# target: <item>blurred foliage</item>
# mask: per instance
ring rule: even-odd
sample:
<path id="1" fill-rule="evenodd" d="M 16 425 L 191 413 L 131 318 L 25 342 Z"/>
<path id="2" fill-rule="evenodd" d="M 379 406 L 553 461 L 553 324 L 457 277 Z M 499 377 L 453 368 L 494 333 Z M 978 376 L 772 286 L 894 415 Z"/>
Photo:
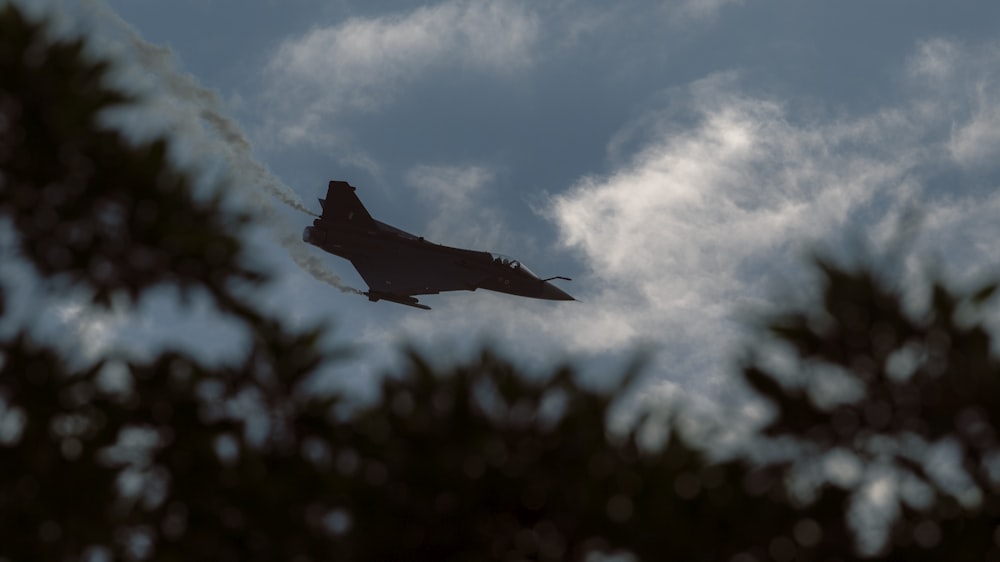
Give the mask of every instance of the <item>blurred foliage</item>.
<path id="1" fill-rule="evenodd" d="M 12 220 L 19 231 L 32 234 L 19 239 L 20 249 L 44 276 L 64 276 L 91 289 L 97 302 L 106 303 L 117 292 L 133 298 L 150 286 L 170 282 L 184 289 L 197 285 L 221 295 L 231 278 L 255 279 L 260 276 L 243 267 L 239 259 L 239 227 L 249 217 L 222 210 L 219 197 L 203 201 L 192 198 L 192 178 L 174 168 L 168 160 L 166 139 L 136 145 L 127 143 L 121 132 L 101 126 L 100 112 L 127 103 L 128 96 L 105 85 L 109 63 L 89 61 L 83 54 L 84 41 L 50 41 L 42 24 L 27 22 L 14 6 L 7 4 L 0 18 L 0 87 L 0 213 Z"/>
<path id="2" fill-rule="evenodd" d="M 869 270 L 848 270 L 819 259 L 817 264 L 826 281 L 822 304 L 816 308 L 780 314 L 770 320 L 768 328 L 775 337 L 795 351 L 800 379 L 794 386 L 780 384 L 781 374 L 753 364 L 743 371 L 750 386 L 776 406 L 777 414 L 763 430 L 765 436 L 791 438 L 801 443 L 812 458 L 843 451 L 861 467 L 878 467 L 886 485 L 897 490 L 899 517 L 894 520 L 889 539 L 878 551 L 907 560 L 1000 559 L 1000 445 L 996 431 L 1000 426 L 1000 364 L 992 348 L 993 338 L 979 318 L 998 287 L 993 281 L 966 292 L 953 292 L 940 283 L 932 283 L 927 311 L 917 316 L 905 309 L 900 291 L 893 291 Z M 815 389 L 833 380 L 860 398 L 823 404 Z M 791 470 L 791 464 L 771 469 Z M 840 517 L 835 512 L 821 519 Z"/>
<path id="3" fill-rule="evenodd" d="M 57 346 L 35 341 L 16 325 L 0 344 L 0 558 L 12 560 L 584 560 L 596 552 L 630 553 L 641 560 L 820 561 L 876 557 L 912 560 L 998 560 L 998 366 L 990 336 L 976 316 L 996 286 L 958 294 L 936 284 L 928 313 L 915 316 L 903 308 L 901 295 L 869 272 L 819 263 L 825 282 L 820 303 L 775 315 L 767 324 L 773 344 L 792 359 L 789 373 L 762 359 L 749 359 L 742 375 L 752 392 L 773 405 L 773 416 L 760 434 L 724 459 L 707 444 L 671 427 L 662 447 L 640 446 L 640 431 L 664 423 L 649 415 L 626 432 L 608 433 L 608 413 L 637 375 L 630 370 L 607 392 L 582 387 L 570 367 L 529 375 L 490 353 L 447 370 L 411 353 L 407 367 L 383 380 L 378 400 L 345 414 L 341 398 L 306 391 L 306 382 L 332 356 L 318 345 L 324 328 L 291 330 L 236 299 L 233 286 L 263 277 L 244 266 L 239 229 L 249 218 L 223 208 L 219 200 L 192 197 L 192 178 L 169 162 L 166 140 L 136 145 L 100 123 L 100 111 L 129 101 L 106 84 L 107 64 L 88 60 L 79 41 L 54 40 L 10 4 L 0 10 L 0 217 L 13 225 L 20 254 L 44 280 L 63 279 L 89 289 L 98 305 L 121 293 L 133 303 L 155 285 L 207 290 L 221 310 L 245 326 L 251 342 L 241 360 L 211 368 L 182 353 L 167 350 L 145 361 L 111 353 L 85 368 L 68 361 Z M 865 500 L 889 507 L 883 537 L 866 544 L 865 532 L 879 526 Z M 767 461 L 752 453 L 775 444 L 792 445 L 796 453 Z M 818 470 L 827 472 L 804 491 L 800 483 Z"/>

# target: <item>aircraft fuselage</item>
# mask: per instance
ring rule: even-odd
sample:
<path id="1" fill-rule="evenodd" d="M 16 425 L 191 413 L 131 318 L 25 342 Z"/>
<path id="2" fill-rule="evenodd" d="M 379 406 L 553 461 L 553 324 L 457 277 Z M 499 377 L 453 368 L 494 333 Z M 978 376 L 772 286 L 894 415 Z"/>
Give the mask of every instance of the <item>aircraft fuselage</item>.
<path id="1" fill-rule="evenodd" d="M 355 188 L 344 181 L 330 181 L 326 199 L 319 199 L 324 212 L 303 233 L 303 240 L 328 252 L 351 261 L 370 289 L 365 293 L 372 301 L 385 300 L 426 309 L 414 296 L 448 291 L 485 289 L 515 295 L 548 300 L 576 300 L 546 279 L 540 279 L 519 261 L 487 252 L 452 247 L 433 243 L 372 218 L 355 193 Z"/>
<path id="2" fill-rule="evenodd" d="M 303 240 L 328 252 L 351 261 L 390 260 L 400 268 L 407 270 L 411 280 L 406 289 L 414 294 L 434 294 L 443 291 L 484 289 L 526 297 L 551 300 L 574 300 L 572 297 L 550 283 L 536 277 L 521 267 L 506 264 L 489 252 L 463 249 L 432 243 L 420 237 L 410 238 L 382 228 L 366 230 L 315 225 L 303 231 Z M 391 275 L 386 275 L 385 279 L 368 281 L 371 293 L 393 294 L 396 288 Z"/>

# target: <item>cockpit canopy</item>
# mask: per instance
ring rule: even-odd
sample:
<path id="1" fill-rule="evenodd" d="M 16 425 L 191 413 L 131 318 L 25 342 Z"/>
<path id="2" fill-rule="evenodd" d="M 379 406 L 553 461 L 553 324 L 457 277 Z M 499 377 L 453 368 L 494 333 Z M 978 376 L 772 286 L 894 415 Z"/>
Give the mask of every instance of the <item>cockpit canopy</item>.
<path id="1" fill-rule="evenodd" d="M 491 253 L 494 262 L 511 268 L 512 269 L 521 271 L 533 277 L 537 277 L 537 275 L 519 261 L 502 254 Z"/>

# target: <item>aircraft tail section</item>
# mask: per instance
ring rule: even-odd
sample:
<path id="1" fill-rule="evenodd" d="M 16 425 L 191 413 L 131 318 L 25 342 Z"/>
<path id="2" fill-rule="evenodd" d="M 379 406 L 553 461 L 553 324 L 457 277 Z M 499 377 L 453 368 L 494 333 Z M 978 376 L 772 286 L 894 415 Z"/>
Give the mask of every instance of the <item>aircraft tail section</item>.
<path id="1" fill-rule="evenodd" d="M 355 193 L 355 187 L 344 181 L 329 181 L 327 197 L 319 200 L 322 208 L 322 212 L 319 221 L 347 225 L 352 225 L 359 228 L 372 229 L 377 228 L 376 224 Z"/>

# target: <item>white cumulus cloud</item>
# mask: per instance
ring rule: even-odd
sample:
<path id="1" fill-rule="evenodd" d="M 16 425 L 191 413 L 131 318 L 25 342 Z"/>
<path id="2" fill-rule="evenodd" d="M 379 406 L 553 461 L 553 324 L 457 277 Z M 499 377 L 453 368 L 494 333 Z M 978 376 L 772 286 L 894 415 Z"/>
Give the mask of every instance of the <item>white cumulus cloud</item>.
<path id="1" fill-rule="evenodd" d="M 306 34 L 284 42 L 272 57 L 268 67 L 276 96 L 306 109 L 289 133 L 303 134 L 324 117 L 346 109 L 372 109 L 398 95 L 404 86 L 428 71 L 444 69 L 455 72 L 477 71 L 506 74 L 531 64 L 533 48 L 539 37 L 540 23 L 538 17 L 517 0 L 449 0 L 407 12 L 372 18 L 352 18 L 334 25 L 314 28 Z"/>
<path id="2" fill-rule="evenodd" d="M 513 235 L 494 206 L 484 202 L 486 198 L 486 192 L 493 184 L 495 173 L 487 167 L 478 165 L 457 166 L 447 165 L 417 165 L 406 174 L 406 183 L 416 188 L 417 194 L 433 213 L 424 231 L 427 238 L 440 243 L 487 250 L 508 246 Z"/>
<path id="3" fill-rule="evenodd" d="M 935 95 L 926 101 L 926 111 L 947 120 L 952 131 L 947 146 L 953 160 L 968 171 L 980 171 L 994 166 L 1000 154 L 1000 64 L 1000 44 L 969 46 L 945 38 L 932 38 L 921 43 L 907 65 L 908 75 L 918 84 L 933 91 Z"/>
<path id="4" fill-rule="evenodd" d="M 892 111 L 853 121 L 818 123 L 794 123 L 780 103 L 739 94 L 732 76 L 714 76 L 691 86 L 689 102 L 698 119 L 694 125 L 683 129 L 666 122 L 654 127 L 651 141 L 620 169 L 606 177 L 586 178 L 554 200 L 551 210 L 565 245 L 578 251 L 589 269 L 594 295 L 589 306 L 623 311 L 631 333 L 665 345 L 673 371 L 684 377 L 697 376 L 702 368 L 715 372 L 739 333 L 738 316 L 749 308 L 768 304 L 782 279 L 779 273 L 793 270 L 810 246 L 840 235 L 848 225 L 858 225 L 860 215 L 876 201 L 891 207 L 906 204 L 913 191 L 906 176 L 917 163 L 921 148 L 893 140 L 910 137 L 911 124 Z M 608 332 L 621 331 L 620 319 L 603 328 Z"/>

